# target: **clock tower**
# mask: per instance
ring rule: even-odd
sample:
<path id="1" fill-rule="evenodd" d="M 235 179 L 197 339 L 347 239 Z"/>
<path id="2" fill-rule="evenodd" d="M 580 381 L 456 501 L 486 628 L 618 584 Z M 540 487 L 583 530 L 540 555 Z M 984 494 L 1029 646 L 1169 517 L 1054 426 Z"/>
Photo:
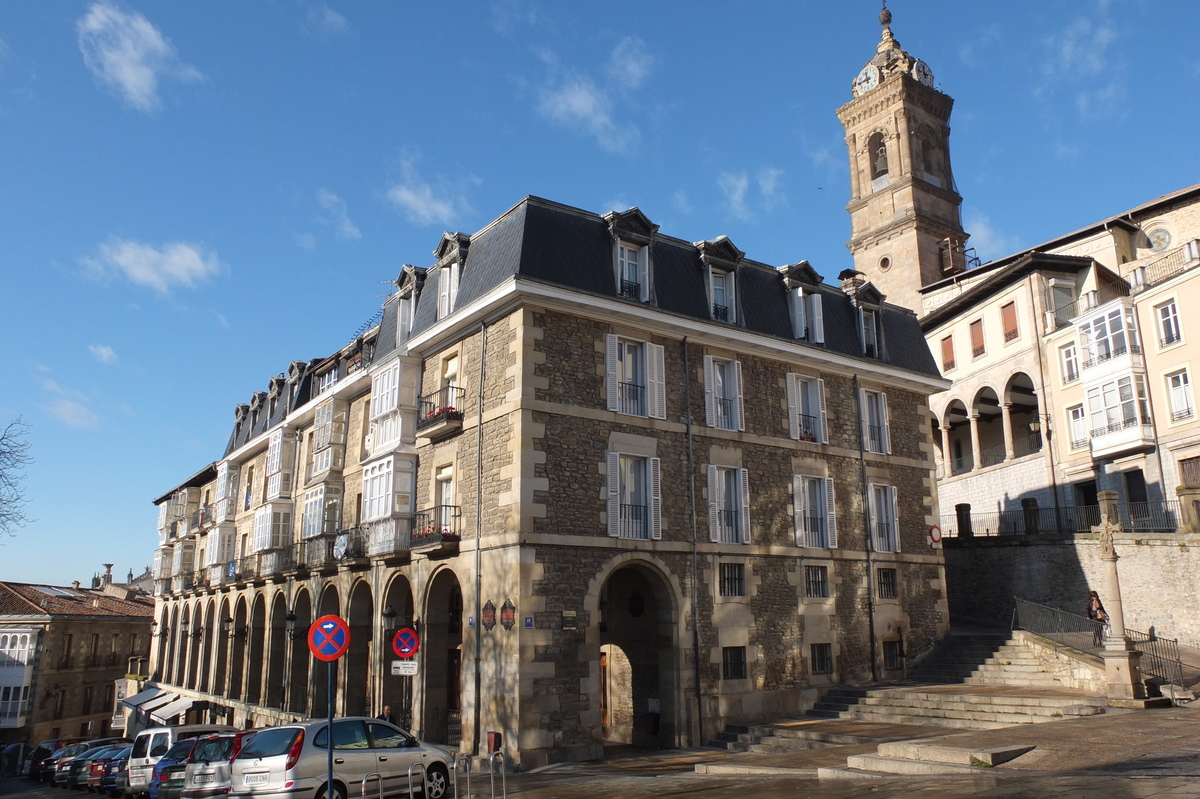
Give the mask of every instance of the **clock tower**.
<path id="1" fill-rule="evenodd" d="M 876 53 L 852 82 L 853 99 L 836 111 L 845 130 L 850 162 L 851 199 L 847 207 L 851 217 L 851 239 L 848 243 L 856 267 L 886 295 L 889 302 L 905 306 L 922 315 L 920 287 L 965 270 L 965 242 L 968 237 L 961 226 L 961 198 L 956 191 L 949 156 L 949 118 L 954 100 L 937 89 L 929 66 L 905 52 L 890 30 L 891 14 L 885 7 L 879 17 L 883 29 Z"/>

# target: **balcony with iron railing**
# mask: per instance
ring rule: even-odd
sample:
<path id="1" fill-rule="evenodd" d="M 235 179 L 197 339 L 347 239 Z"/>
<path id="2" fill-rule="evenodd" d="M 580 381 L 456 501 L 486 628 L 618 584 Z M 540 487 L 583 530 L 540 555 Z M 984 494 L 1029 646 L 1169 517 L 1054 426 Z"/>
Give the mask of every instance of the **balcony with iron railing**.
<path id="1" fill-rule="evenodd" d="M 461 507 L 456 505 L 438 505 L 417 512 L 413 518 L 413 525 L 410 537 L 410 549 L 414 551 L 443 550 L 456 548 L 461 538 Z"/>
<path id="2" fill-rule="evenodd" d="M 1191 418 L 1194 413 L 1194 409 L 1189 405 L 1186 407 L 1171 410 L 1172 421 L 1180 421 Z"/>
<path id="3" fill-rule="evenodd" d="M 715 513 L 717 527 L 716 534 L 716 540 L 721 543 L 741 543 L 741 515 L 738 509 L 718 509 Z"/>
<path id="4" fill-rule="evenodd" d="M 1056 325 L 1056 329 L 1062 328 L 1070 323 L 1072 319 L 1101 306 L 1113 300 L 1130 295 L 1131 287 L 1126 281 L 1121 281 L 1107 285 L 1099 289 L 1083 293 L 1078 299 L 1065 303 L 1056 307 L 1054 313 Z"/>
<path id="5" fill-rule="evenodd" d="M 1006 457 L 1006 446 L 1002 444 L 987 447 L 980 450 L 980 467 L 987 467 L 995 465 L 1003 462 Z"/>
<path id="6" fill-rule="evenodd" d="M 876 453 L 885 453 L 885 448 L 884 429 L 882 425 L 868 424 L 865 428 L 866 440 L 863 447 L 869 452 Z"/>
<path id="7" fill-rule="evenodd" d="M 942 535 L 949 538 L 1055 534 L 1066 535 L 1089 532 L 1101 522 L 1101 507 L 1093 506 L 1040 507 L 1034 506 L 1003 511 L 971 513 L 964 517 L 954 514 L 943 515 L 941 522 Z M 1126 531 L 1141 533 L 1171 533 L 1180 531 L 1180 509 L 1178 500 L 1116 504 L 1117 519 Z"/>
<path id="8" fill-rule="evenodd" d="M 820 421 L 819 417 L 805 414 L 798 414 L 799 441 L 815 442 L 819 441 L 820 435 Z"/>
<path id="9" fill-rule="evenodd" d="M 1106 457 L 1129 450 L 1153 447 L 1156 443 L 1153 428 L 1149 420 L 1133 413 L 1100 427 L 1094 428 L 1090 431 L 1092 456 L 1097 457 Z"/>
<path id="10" fill-rule="evenodd" d="M 1139 355 L 1141 352 L 1140 346 L 1135 343 L 1131 343 L 1112 347 L 1103 347 L 1090 358 L 1083 362 L 1082 367 L 1085 371 L 1103 363 L 1119 358 L 1128 354 L 1135 355 Z"/>
<path id="11" fill-rule="evenodd" d="M 1176 250 L 1161 257 L 1143 267 L 1134 270 L 1134 291 L 1140 291 L 1168 281 L 1177 276 L 1200 265 L 1200 247 L 1193 241 Z"/>
<path id="12" fill-rule="evenodd" d="M 1041 433 L 1033 433 L 1027 436 L 1015 439 L 1013 442 L 1013 455 L 1015 459 L 1041 451 L 1043 443 Z"/>
<path id="13" fill-rule="evenodd" d="M 738 430 L 737 409 L 736 399 L 718 396 L 714 396 L 713 399 L 716 421 L 716 428 L 726 430 Z"/>
<path id="14" fill-rule="evenodd" d="M 618 391 L 618 407 L 621 413 L 631 415 L 646 416 L 646 387 L 632 382 L 619 382 L 617 387 Z"/>
<path id="15" fill-rule="evenodd" d="M 806 528 L 805 529 L 805 546 L 812 548 L 824 548 L 828 547 L 828 538 L 826 528 L 826 518 L 822 515 L 813 515 L 811 514 L 805 517 Z"/>
<path id="16" fill-rule="evenodd" d="M 436 441 L 454 434 L 461 430 L 463 418 L 462 407 L 466 392 L 457 386 L 446 386 L 438 390 L 420 397 L 417 404 L 418 412 L 415 427 L 419 435 Z"/>
<path id="17" fill-rule="evenodd" d="M 637 300 L 641 300 L 641 283 L 637 281 L 632 281 L 621 279 L 620 296 L 627 298 Z"/>
<path id="18" fill-rule="evenodd" d="M 717 321 L 721 321 L 725 322 L 729 321 L 729 310 L 727 306 L 713 303 L 712 308 L 712 318 Z"/>
<path id="19" fill-rule="evenodd" d="M 387 518 L 364 523 L 364 527 L 368 532 L 368 554 L 373 557 L 381 557 L 386 558 L 401 555 L 407 555 L 410 549 L 410 532 L 411 520 L 406 518 Z"/>
<path id="20" fill-rule="evenodd" d="M 627 539 L 649 539 L 648 517 L 647 506 L 643 504 L 624 504 L 620 504 L 619 528 L 619 537 Z"/>
<path id="21" fill-rule="evenodd" d="M 952 457 L 951 472 L 952 476 L 958 476 L 972 471 L 974 465 L 973 458 L 969 455 Z"/>

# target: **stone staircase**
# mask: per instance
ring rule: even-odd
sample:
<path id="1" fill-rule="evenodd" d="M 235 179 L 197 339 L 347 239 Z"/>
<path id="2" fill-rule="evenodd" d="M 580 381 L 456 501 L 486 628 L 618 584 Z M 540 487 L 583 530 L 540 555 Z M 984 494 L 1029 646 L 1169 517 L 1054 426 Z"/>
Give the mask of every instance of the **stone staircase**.
<path id="1" fill-rule="evenodd" d="M 729 725 L 709 745 L 727 749 L 731 751 L 776 754 L 827 748 L 846 745 L 869 744 L 889 738 L 864 730 L 859 734 L 806 728 L 802 725 L 781 722 L 759 725 Z"/>

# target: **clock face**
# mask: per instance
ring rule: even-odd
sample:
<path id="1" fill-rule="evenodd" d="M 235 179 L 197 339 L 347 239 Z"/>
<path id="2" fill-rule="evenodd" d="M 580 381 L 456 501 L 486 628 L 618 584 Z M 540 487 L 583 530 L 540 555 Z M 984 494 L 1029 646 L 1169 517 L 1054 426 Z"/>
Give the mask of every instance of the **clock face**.
<path id="1" fill-rule="evenodd" d="M 1149 240 L 1154 251 L 1161 251 L 1170 246 L 1171 236 L 1169 232 L 1164 228 L 1156 228 L 1147 234 Z"/>
<path id="2" fill-rule="evenodd" d="M 853 84 L 853 88 L 856 95 L 860 95 L 873 89 L 879 84 L 879 71 L 876 66 L 868 64 L 863 69 L 856 78 Z"/>
<path id="3" fill-rule="evenodd" d="M 928 86 L 932 86 L 933 82 L 933 73 L 925 62 L 918 60 L 915 63 L 913 71 L 915 76 L 921 84 Z"/>

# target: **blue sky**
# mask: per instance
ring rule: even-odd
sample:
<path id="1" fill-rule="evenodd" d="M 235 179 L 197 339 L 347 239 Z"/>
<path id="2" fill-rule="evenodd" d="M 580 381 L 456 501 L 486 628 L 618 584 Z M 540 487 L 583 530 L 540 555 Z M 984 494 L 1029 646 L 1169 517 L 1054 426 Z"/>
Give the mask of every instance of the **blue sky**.
<path id="1" fill-rule="evenodd" d="M 776 265 L 806 258 L 829 279 L 850 264 L 847 157 L 835 109 L 850 99 L 851 80 L 873 53 L 880 31 L 875 0 L 823 3 L 792 0 L 572 3 L 532 0 L 426 3 L 213 0 L 165 3 L 60 1 L 0 3 L 0 335 L 9 357 L 0 384 L 0 422 L 23 416 L 35 459 L 24 482 L 34 521 L 0 546 L 0 579 L 85 583 L 107 561 L 121 574 L 150 564 L 156 540 L 153 499 L 222 454 L 236 407 L 294 360 L 329 355 L 375 312 L 403 263 L 427 264 L 444 230 L 474 232 L 528 193 L 599 212 L 637 205 L 668 234 L 692 241 L 726 234 L 750 257 Z M 1200 55 L 1194 45 L 1200 5 L 1189 0 L 1145 2 L 892 0 L 894 34 L 907 51 L 931 65 L 938 87 L 955 98 L 950 150 L 971 242 L 986 262 L 1199 181 Z"/>

